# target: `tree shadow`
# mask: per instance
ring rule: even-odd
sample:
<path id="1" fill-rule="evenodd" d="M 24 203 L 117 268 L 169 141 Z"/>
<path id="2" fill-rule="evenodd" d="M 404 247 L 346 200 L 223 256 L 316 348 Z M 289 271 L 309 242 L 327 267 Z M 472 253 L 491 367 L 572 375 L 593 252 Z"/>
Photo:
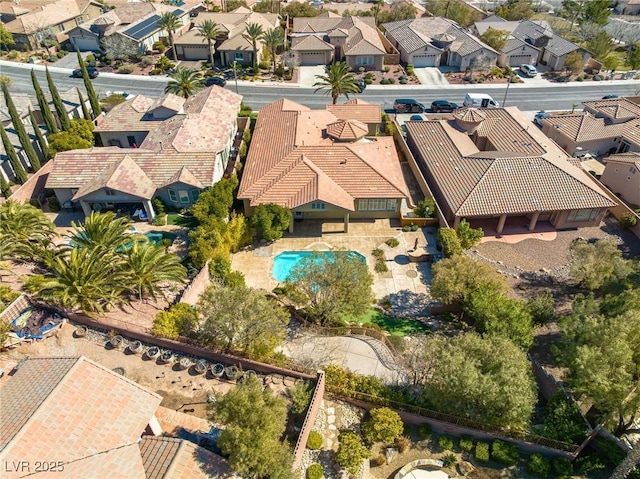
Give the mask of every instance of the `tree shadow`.
<path id="1" fill-rule="evenodd" d="M 430 309 L 432 302 L 431 298 L 425 293 L 418 293 L 408 290 L 401 290 L 396 293 L 391 293 L 388 297 L 391 304 L 391 309 L 394 315 L 400 317 L 430 316 Z"/>

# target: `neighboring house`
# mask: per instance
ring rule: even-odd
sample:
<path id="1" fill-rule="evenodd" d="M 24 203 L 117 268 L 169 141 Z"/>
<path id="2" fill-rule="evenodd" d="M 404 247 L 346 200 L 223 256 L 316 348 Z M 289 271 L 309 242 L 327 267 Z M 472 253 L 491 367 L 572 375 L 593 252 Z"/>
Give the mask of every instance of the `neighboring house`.
<path id="1" fill-rule="evenodd" d="M 613 99 L 584 102 L 584 112 L 568 115 L 551 116 L 542 120 L 542 128 L 544 133 L 562 147 L 569 154 L 574 156 L 583 153 L 590 153 L 596 156 L 614 153 L 635 152 L 640 151 L 640 106 L 626 98 Z"/>
<path id="2" fill-rule="evenodd" d="M 78 93 L 77 88 L 72 88 L 59 94 L 63 105 L 67 114 L 70 119 L 80 118 L 84 118 L 83 115 L 82 107 Z M 41 125 L 45 123 L 35 94 L 29 96 L 32 112 L 33 110 L 36 121 Z M 45 92 L 45 97 L 48 103 L 49 107 L 55 118 L 57 118 L 57 112 L 52 98 L 50 94 Z M 91 107 L 88 97 L 85 92 L 83 99 L 88 110 L 91 111 Z"/>
<path id="3" fill-rule="evenodd" d="M 500 52 L 498 63 L 502 65 L 509 65 L 516 68 L 523 64 L 537 65 L 539 63 L 546 65 L 552 70 L 563 70 L 567 55 L 573 52 L 580 52 L 586 64 L 591 54 L 578 45 L 563 38 L 555 33 L 547 22 L 543 20 L 537 21 L 528 20 L 514 21 L 507 21 L 493 14 L 492 16 L 474 24 L 473 29 L 479 37 L 491 29 L 508 31 L 510 35 L 505 46 Z"/>
<path id="4" fill-rule="evenodd" d="M 177 208 L 188 208 L 196 202 L 201 191 L 219 181 L 224 175 L 237 131 L 237 118 L 242 97 L 228 90 L 214 86 L 198 92 L 187 100 L 170 93 L 155 101 L 140 95 L 115 107 L 97 123 L 96 131 L 105 147 L 63 152 L 56 155 L 52 171 L 46 184 L 47 188 L 53 189 L 61 205 L 79 205 L 88 216 L 92 210 L 119 209 L 123 211 L 144 210 L 148 219 L 156 216 L 151 201 L 157 197 Z"/>
<path id="5" fill-rule="evenodd" d="M 162 15 L 169 12 L 173 13 L 179 20 L 182 26 L 173 36 L 177 38 L 190 24 L 190 10 L 186 8 L 176 8 L 176 6 L 149 2 L 137 2 L 121 6 L 107 12 L 91 21 L 83 23 L 72 29 L 68 35 L 73 46 L 83 51 L 104 51 L 104 39 L 120 45 L 128 45 L 129 50 L 135 50 L 142 54 L 153 49 L 153 44 L 161 39 L 168 45 L 168 33 L 159 27 L 158 22 Z"/>
<path id="6" fill-rule="evenodd" d="M 461 109 L 455 112 L 453 120 L 411 121 L 406 123 L 408 145 L 448 223 L 456 228 L 462 218 L 469 220 L 495 218 L 497 234 L 502 233 L 508 218 L 528 218 L 530 230 L 534 230 L 539 221 L 548 221 L 556 228 L 560 229 L 599 225 L 608 208 L 616 205 L 597 185 L 595 181 L 539 130 L 515 107 L 495 109 Z"/>
<path id="7" fill-rule="evenodd" d="M 55 477 L 60 479 L 124 477 L 131 479 L 168 479 L 182 477 L 197 479 L 229 476 L 228 466 L 221 457 L 185 440 L 161 436 L 163 432 L 156 416 L 162 397 L 127 378 L 85 357 L 38 357 L 26 359 L 0 390 L 2 401 L 2 414 L 0 418 L 0 461 L 3 465 L 3 478 L 11 479 L 25 477 Z"/>
<path id="8" fill-rule="evenodd" d="M 258 204 L 274 203 L 291 210 L 294 218 L 299 221 L 307 219 L 343 219 L 346 232 L 351 218 L 398 218 L 409 194 L 392 136 L 365 137 L 369 134 L 369 125 L 359 120 L 341 120 L 329 110 L 313 110 L 283 98 L 261 109 L 255 127 L 237 198 L 244 201 L 245 212 L 249 215 Z M 361 104 L 343 105 L 340 116 L 352 118 L 352 114 L 344 113 L 348 108 L 359 109 Z M 380 117 L 374 122 L 380 124 Z"/>
<path id="9" fill-rule="evenodd" d="M 625 200 L 629 204 L 640 206 L 640 153 L 636 152 L 630 152 L 628 153 L 616 154 L 609 157 L 605 160 L 606 164 L 603 175 L 599 180 L 618 196 Z"/>
<path id="10" fill-rule="evenodd" d="M 614 10 L 617 14 L 624 15 L 638 15 L 640 12 L 640 0 L 616 0 Z"/>
<path id="11" fill-rule="evenodd" d="M 26 13 L 16 15 L 14 19 L 10 21 L 3 15 L 3 21 L 6 22 L 5 27 L 13 36 L 15 43 L 11 48 L 25 50 L 37 49 L 42 41 L 48 38 L 56 40 L 59 44 L 68 40 L 67 32 L 82 23 L 97 17 L 103 12 L 104 7 L 100 2 L 93 0 L 57 0 L 30 10 Z"/>
<path id="12" fill-rule="evenodd" d="M 368 103 L 360 99 L 355 99 L 347 101 L 343 104 L 330 104 L 325 108 L 340 120 L 356 120 L 365 123 L 368 128 L 368 135 L 374 136 L 378 134 L 381 122 L 381 109 L 379 104 L 374 104 Z"/>
<path id="13" fill-rule="evenodd" d="M 432 67 L 445 66 L 454 67 L 459 71 L 495 65 L 499 53 L 478 39 L 461 26 L 451 20 L 439 17 L 430 17 L 410 20 L 405 20 L 387 23 L 383 25 L 388 39 L 400 52 L 400 57 L 403 62 L 412 64 L 416 67 Z"/>
<path id="14" fill-rule="evenodd" d="M 207 12 L 199 13 L 192 23 L 196 26 L 207 20 L 215 21 L 221 31 L 221 35 L 215 44 L 215 49 L 218 53 L 222 65 L 230 65 L 235 62 L 245 65 L 250 65 L 253 61 L 253 47 L 250 41 L 242 37 L 246 32 L 247 25 L 253 23 L 261 25 L 264 31 L 280 27 L 279 15 L 270 13 L 256 13 L 241 7 L 229 13 L 213 13 Z M 186 60 L 209 60 L 209 52 L 207 44 L 202 37 L 197 36 L 197 31 L 195 27 L 182 37 L 176 40 L 175 44 L 178 58 Z M 259 63 L 264 46 L 262 41 L 257 41 Z"/>
<path id="15" fill-rule="evenodd" d="M 355 71 L 362 67 L 368 70 L 374 70 L 381 71 L 384 67 L 384 61 L 387 53 L 397 55 L 397 51 L 390 43 L 378 30 L 373 17 L 342 17 L 331 12 L 326 12 L 316 17 L 293 18 L 293 31 L 291 35 L 291 49 L 295 54 L 299 65 L 316 65 L 327 64 L 333 61 L 344 61 Z"/>

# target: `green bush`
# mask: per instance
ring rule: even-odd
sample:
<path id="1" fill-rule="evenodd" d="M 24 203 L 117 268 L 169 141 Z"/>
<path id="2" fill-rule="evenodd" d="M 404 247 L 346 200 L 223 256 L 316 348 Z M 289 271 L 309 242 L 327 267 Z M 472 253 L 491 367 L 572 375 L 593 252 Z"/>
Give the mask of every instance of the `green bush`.
<path id="1" fill-rule="evenodd" d="M 435 211 L 435 202 L 431 197 L 425 198 L 419 202 L 417 204 L 413 211 L 416 216 L 423 218 L 432 217 Z"/>
<path id="2" fill-rule="evenodd" d="M 171 339 L 176 339 L 180 336 L 185 336 L 192 332 L 196 326 L 198 321 L 196 310 L 186 303 L 176 303 L 170 307 L 167 311 L 163 311 L 159 312 L 154 320 L 152 330 L 155 335 Z"/>
<path id="3" fill-rule="evenodd" d="M 555 319 L 555 306 L 553 297 L 550 293 L 545 291 L 528 300 L 527 305 L 535 324 L 543 325 Z"/>
<path id="4" fill-rule="evenodd" d="M 153 50 L 157 51 L 158 53 L 162 53 L 164 52 L 166 48 L 165 44 L 161 41 L 160 40 L 153 43 Z"/>
<path id="5" fill-rule="evenodd" d="M 157 68 L 153 68 L 149 73 L 149 75 L 153 76 L 157 75 L 161 75 L 163 73 L 161 69 Z"/>
<path id="6" fill-rule="evenodd" d="M 438 446 L 444 451 L 450 450 L 450 451 L 454 450 L 454 441 L 452 437 L 445 435 L 443 435 L 438 438 Z"/>
<path id="7" fill-rule="evenodd" d="M 508 466 L 512 466 L 517 464 L 519 460 L 520 455 L 519 454 L 518 447 L 514 444 L 508 443 L 504 441 L 497 440 L 492 443 L 492 454 L 493 460 L 497 462 Z"/>
<path id="8" fill-rule="evenodd" d="M 527 472 L 532 475 L 536 477 L 547 477 L 550 471 L 550 464 L 548 460 L 539 454 L 532 454 L 529 459 L 527 463 Z"/>
<path id="9" fill-rule="evenodd" d="M 147 67 L 152 66 L 155 62 L 154 56 L 146 55 L 144 56 L 143 56 L 140 62 L 142 67 Z"/>
<path id="10" fill-rule="evenodd" d="M 625 452 L 616 445 L 613 441 L 606 439 L 602 437 L 597 437 L 594 442 L 596 450 L 598 451 L 599 455 L 608 465 L 612 467 L 616 467 L 626 456 Z"/>
<path id="11" fill-rule="evenodd" d="M 488 462 L 490 459 L 489 444 L 484 442 L 477 442 L 475 449 L 475 459 L 479 462 Z"/>
<path id="12" fill-rule="evenodd" d="M 636 216 L 630 213 L 625 213 L 620 216 L 619 222 L 622 227 L 627 229 L 633 227 L 637 224 L 638 220 Z"/>
<path id="13" fill-rule="evenodd" d="M 134 70 L 134 66 L 129 64 L 125 65 L 122 65 L 122 66 L 118 68 L 118 73 L 123 74 L 129 74 L 133 72 Z"/>
<path id="14" fill-rule="evenodd" d="M 320 479 L 324 478 L 322 465 L 318 463 L 314 463 L 309 466 L 306 473 L 307 479 Z"/>
<path id="15" fill-rule="evenodd" d="M 389 271 L 389 269 L 387 265 L 384 261 L 377 260 L 374 267 L 375 272 L 380 273 L 384 273 Z"/>
<path id="16" fill-rule="evenodd" d="M 418 425 L 418 434 L 420 438 L 420 439 L 425 440 L 429 438 L 432 434 L 433 433 L 433 429 L 429 424 L 425 423 Z"/>
<path id="17" fill-rule="evenodd" d="M 462 254 L 463 250 L 458 237 L 455 230 L 451 228 L 439 228 L 437 236 L 438 243 L 442 244 L 442 251 L 446 257 L 453 257 L 451 256 Z"/>
<path id="18" fill-rule="evenodd" d="M 372 254 L 375 258 L 380 259 L 384 259 L 385 257 L 384 251 L 383 250 L 379 248 L 376 248 L 372 250 Z"/>
<path id="19" fill-rule="evenodd" d="M 308 449 L 315 450 L 321 449 L 323 441 L 322 435 L 319 433 L 315 431 L 311 431 L 308 438 L 306 446 Z"/>
<path id="20" fill-rule="evenodd" d="M 564 457 L 556 457 L 551 460 L 551 470 L 557 479 L 566 479 L 570 477 L 572 473 L 573 469 L 572 464 L 570 460 Z"/>
<path id="21" fill-rule="evenodd" d="M 417 225 L 413 224 L 410 225 L 410 229 L 413 233 L 414 232 L 418 231 L 419 227 Z"/>
<path id="22" fill-rule="evenodd" d="M 391 238 L 386 241 L 385 242 L 386 245 L 392 248 L 394 248 L 398 246 L 399 245 L 399 241 L 395 238 Z"/>
<path id="23" fill-rule="evenodd" d="M 602 470 L 606 468 L 606 466 L 602 460 L 594 454 L 586 456 L 576 459 L 575 464 L 575 471 L 580 474 L 587 474 L 591 472 Z"/>
<path id="24" fill-rule="evenodd" d="M 456 233 L 459 239 L 461 246 L 463 250 L 469 249 L 477 245 L 481 240 L 484 235 L 482 228 L 471 228 L 469 223 L 463 218 L 456 229 Z"/>
<path id="25" fill-rule="evenodd" d="M 441 459 L 443 463 L 443 467 L 446 468 L 453 468 L 457 463 L 457 458 L 455 454 L 451 453 L 446 453 Z"/>
<path id="26" fill-rule="evenodd" d="M 461 450 L 465 452 L 471 452 L 473 448 L 473 439 L 469 437 L 465 436 L 460 437 L 459 445 Z"/>
<path id="27" fill-rule="evenodd" d="M 263 61 L 258 64 L 259 68 L 263 70 L 269 70 L 270 68 L 270 63 L 267 61 Z"/>
<path id="28" fill-rule="evenodd" d="M 48 204 L 50 211 L 55 213 L 60 211 L 60 204 L 57 198 L 58 197 L 53 196 L 49 198 L 48 199 Z"/>

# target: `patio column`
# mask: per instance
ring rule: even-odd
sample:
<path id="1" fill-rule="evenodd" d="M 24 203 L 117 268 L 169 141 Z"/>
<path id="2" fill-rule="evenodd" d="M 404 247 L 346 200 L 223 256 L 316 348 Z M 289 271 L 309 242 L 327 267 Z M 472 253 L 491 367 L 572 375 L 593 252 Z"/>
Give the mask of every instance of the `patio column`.
<path id="1" fill-rule="evenodd" d="M 498 234 L 499 236 L 502 232 L 503 231 L 507 216 L 508 215 L 504 214 L 500 216 L 496 230 Z"/>
<path id="2" fill-rule="evenodd" d="M 345 213 L 344 220 L 344 233 L 348 233 L 349 227 L 349 213 Z"/>
<path id="3" fill-rule="evenodd" d="M 148 424 L 148 428 L 154 436 L 158 436 L 162 435 L 163 431 L 154 413 L 151 418 Z"/>
<path id="4" fill-rule="evenodd" d="M 528 226 L 529 231 L 534 231 L 539 217 L 540 212 L 539 211 L 535 211 L 537 212 L 534 212 L 530 221 L 529 228 Z"/>
<path id="5" fill-rule="evenodd" d="M 453 228 L 456 229 L 459 225 L 461 218 L 459 216 L 455 216 L 454 219 Z"/>
<path id="6" fill-rule="evenodd" d="M 152 204 L 150 200 L 146 200 L 142 202 L 148 219 L 150 221 L 155 217 L 155 213 Z"/>
<path id="7" fill-rule="evenodd" d="M 80 203 L 82 209 L 85 216 L 90 216 L 92 211 L 91 212 L 91 208 L 89 205 L 86 201 L 81 200 Z"/>

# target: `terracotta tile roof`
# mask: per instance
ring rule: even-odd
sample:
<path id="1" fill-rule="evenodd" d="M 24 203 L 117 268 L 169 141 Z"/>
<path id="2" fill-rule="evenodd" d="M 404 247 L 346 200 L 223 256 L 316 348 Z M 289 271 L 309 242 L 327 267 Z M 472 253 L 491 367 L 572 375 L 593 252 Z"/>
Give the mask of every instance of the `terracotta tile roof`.
<path id="1" fill-rule="evenodd" d="M 364 23 L 373 28 L 375 28 L 375 21 L 373 17 L 342 17 L 341 15 L 331 12 L 331 15 L 320 15 L 313 17 L 295 17 L 293 20 L 293 33 L 309 32 L 324 33 L 328 34 L 332 31 L 339 28 L 339 29 L 348 30 L 353 24 L 350 18 L 358 18 Z M 346 19 L 348 23 L 344 23 Z"/>
<path id="2" fill-rule="evenodd" d="M 381 121 L 381 110 L 379 105 L 367 103 L 361 100 L 351 100 L 343 104 L 327 105 L 326 109 L 336 117 L 341 120 L 358 120 L 368 124 L 379 124 Z"/>
<path id="3" fill-rule="evenodd" d="M 302 37 L 293 37 L 291 50 L 296 51 L 334 51 L 334 46 L 326 42 L 317 36 L 315 35 L 309 35 Z"/>
<path id="4" fill-rule="evenodd" d="M 12 2 L 0 2 L 0 14 L 9 14 L 18 16 L 24 14 L 29 13 L 30 9 L 20 7 Z"/>
<path id="5" fill-rule="evenodd" d="M 29 358 L 0 391 L 3 412 L 0 418 L 2 443 L 0 461 L 28 461 L 31 465 L 38 461 L 62 461 L 72 472 L 56 473 L 56 477 L 144 477 L 137 466 L 142 464 L 140 456 L 135 460 L 137 441 L 162 400 L 160 396 L 143 388 L 132 381 L 86 358 Z M 8 474 L 3 477 L 18 477 L 19 474 Z M 120 468 L 119 463 L 132 469 Z"/>
<path id="6" fill-rule="evenodd" d="M 242 97 L 231 91 L 217 86 L 212 86 L 197 93 L 184 102 L 182 115 L 176 115 L 162 122 L 159 126 L 149 133 L 141 145 L 140 149 L 172 149 L 178 152 L 209 152 L 214 154 L 221 151 L 226 147 L 235 127 Z"/>
<path id="7" fill-rule="evenodd" d="M 640 117 L 629 121 L 623 124 L 622 135 L 626 141 L 635 145 L 640 146 Z"/>
<path id="8" fill-rule="evenodd" d="M 221 457 L 207 450 L 187 441 L 181 439 L 166 437 L 143 436 L 139 446 L 147 479 L 209 479 L 214 477 L 219 478 L 239 478 L 229 470 L 228 463 Z"/>
<path id="9" fill-rule="evenodd" d="M 549 51 L 558 57 L 562 56 L 581 49 L 580 46 L 556 34 L 554 34 L 549 42 L 545 48 L 546 51 Z"/>
<path id="10" fill-rule="evenodd" d="M 527 129 L 529 123 L 518 109 L 511 107 L 483 111 L 487 118 L 480 125 L 475 135 L 470 136 L 453 120 L 406 122 L 409 143 L 417 156 L 420 167 L 427 176 L 433 177 L 445 201 L 456 216 L 475 216 L 522 213 L 528 212 L 611 207 L 615 204 L 593 183 L 585 172 L 569 162 L 565 153 L 536 128 Z M 490 126 L 481 131 L 485 122 L 490 122 Z M 477 145 L 481 145 L 485 151 L 480 151 Z"/>
<path id="11" fill-rule="evenodd" d="M 152 111 L 157 108 L 162 107 L 168 109 L 177 113 L 181 111 L 187 99 L 171 93 L 167 93 L 158 99 L 149 107 L 149 111 Z"/>
<path id="12" fill-rule="evenodd" d="M 618 120 L 629 119 L 640 117 L 640 106 L 627 98 L 615 98 L 617 99 L 599 100 L 583 102 L 585 109 L 586 110 L 596 115 Z"/>
<path id="13" fill-rule="evenodd" d="M 357 120 L 339 120 L 335 122 L 327 125 L 327 134 L 332 137 L 344 141 L 348 141 L 360 139 L 368 134 L 368 128 L 366 124 Z"/>
<path id="14" fill-rule="evenodd" d="M 229 51 L 238 50 L 252 50 L 251 44 L 241 36 L 245 33 L 246 27 L 249 23 L 256 23 L 262 26 L 265 31 L 279 26 L 279 18 L 277 14 L 253 12 L 242 9 L 237 9 L 233 12 L 225 13 L 215 13 L 205 12 L 199 13 L 197 17 L 193 22 L 194 25 L 200 24 L 206 20 L 211 20 L 215 22 L 222 31 L 226 33 L 228 38 L 222 44 L 218 46 L 217 50 Z"/>
<path id="15" fill-rule="evenodd" d="M 636 152 L 626 152 L 628 153 L 623 153 L 611 155 L 605 161 L 605 163 L 613 162 L 620 163 L 630 164 L 634 165 L 637 170 L 640 171 L 640 153 Z"/>
<path id="16" fill-rule="evenodd" d="M 178 171 L 162 186 L 167 186 L 179 182 L 198 188 L 205 188 L 205 185 L 199 180 L 195 176 L 185 165 Z"/>
<path id="17" fill-rule="evenodd" d="M 163 120 L 154 118 L 154 116 L 146 111 L 152 106 L 155 100 L 143 95 L 139 95 L 132 99 L 115 106 L 108 114 L 103 117 L 99 117 L 98 123 L 94 130 L 96 133 L 105 132 L 128 132 L 151 131 L 161 124 Z"/>
<path id="18" fill-rule="evenodd" d="M 11 92 L 10 95 L 18 113 L 21 118 L 28 116 L 28 111 L 30 107 L 33 111 L 35 105 L 37 108 L 37 102 L 33 103 L 31 96 L 27 94 L 18 92 Z M 0 120 L 3 124 L 11 121 L 11 120 L 2 91 L 0 89 Z"/>
<path id="19" fill-rule="evenodd" d="M 325 201 L 350 211 L 354 211 L 356 198 L 402 198 L 408 196 L 408 189 L 404 181 L 392 137 L 381 137 L 354 143 L 334 143 L 323 135 L 328 125 L 336 121 L 336 117 L 326 110 L 312 110 L 287 100 L 279 100 L 260 110 L 238 195 L 242 199 L 249 199 L 252 205 L 273 202 L 289 208 L 293 208 L 318 200 Z"/>
<path id="20" fill-rule="evenodd" d="M 362 17 L 357 17 L 351 16 L 343 19 L 337 27 L 337 28 L 348 31 L 348 36 L 343 51 L 345 55 L 382 55 L 386 53 L 385 47 L 380 38 L 377 28 L 368 22 L 362 20 Z"/>
<path id="21" fill-rule="evenodd" d="M 597 118 L 587 112 L 570 115 L 563 115 L 553 116 L 543 119 L 543 121 L 554 128 L 558 132 L 570 139 L 579 142 L 615 137 L 621 135 L 623 131 L 623 124 L 611 124 L 604 118 Z"/>
<path id="22" fill-rule="evenodd" d="M 88 4 L 82 6 L 75 0 L 58 0 L 48 4 L 42 5 L 40 8 L 32 10 L 28 14 L 21 15 L 14 20 L 5 24 L 5 27 L 9 32 L 18 34 L 23 33 L 31 34 L 43 27 L 57 25 L 80 16 Z"/>
<path id="23" fill-rule="evenodd" d="M 165 186 L 185 166 L 198 182 L 206 186 L 212 185 L 215 174 L 215 155 L 208 153 L 182 153 L 170 150 L 162 150 L 124 149 L 116 147 L 97 147 L 89 149 L 68 151 L 57 154 L 53 161 L 54 165 L 46 184 L 47 188 L 80 188 L 95 181 L 98 176 L 105 175 L 114 170 L 114 165 L 117 165 L 127 157 L 134 161 L 156 187 Z"/>

